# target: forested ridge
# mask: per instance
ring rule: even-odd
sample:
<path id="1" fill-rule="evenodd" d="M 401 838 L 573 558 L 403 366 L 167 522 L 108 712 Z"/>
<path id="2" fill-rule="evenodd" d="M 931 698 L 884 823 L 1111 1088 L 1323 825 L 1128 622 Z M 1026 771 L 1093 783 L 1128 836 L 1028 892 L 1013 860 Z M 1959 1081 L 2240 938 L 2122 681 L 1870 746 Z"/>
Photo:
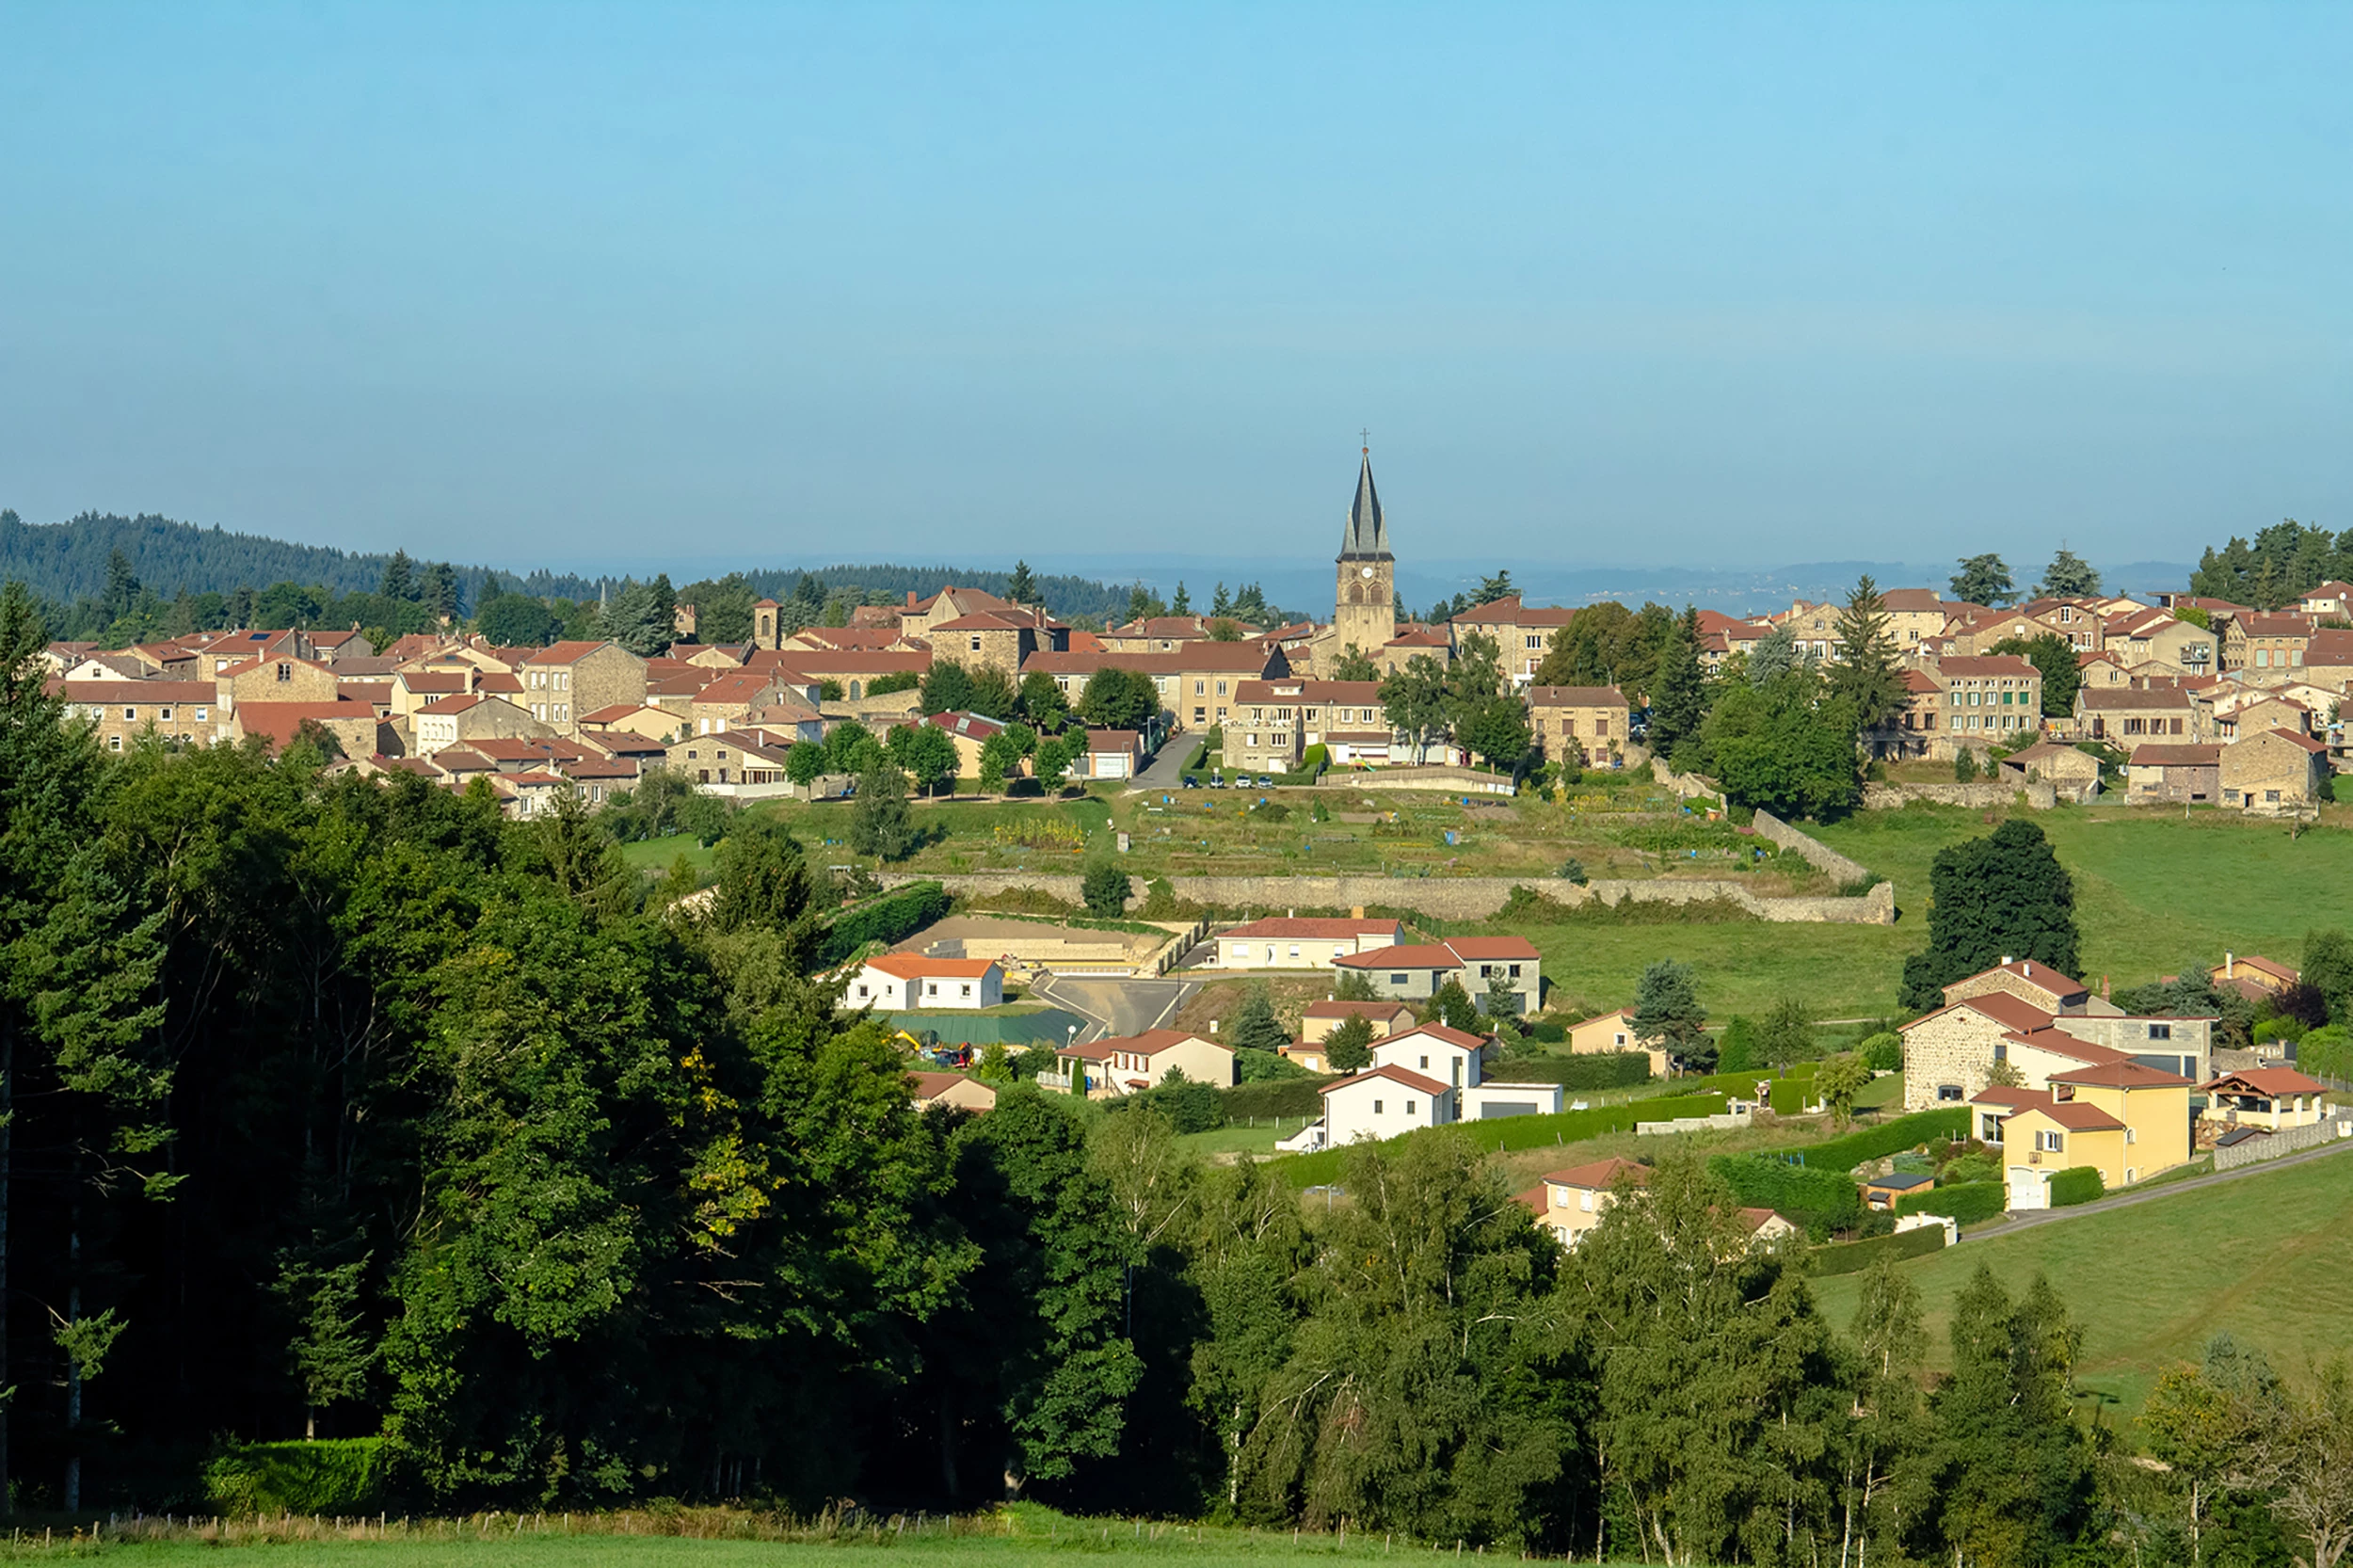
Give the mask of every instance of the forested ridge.
<path id="1" fill-rule="evenodd" d="M 840 899 L 785 832 L 739 816 L 724 824 L 709 910 L 683 917 L 623 864 L 605 824 L 570 805 L 531 824 L 503 822 L 488 793 L 325 774 L 305 748 L 97 751 L 41 690 L 29 597 L 0 597 L 0 1060 L 7 1064 L 8 1473 L 24 1503 L 187 1509 L 214 1441 L 380 1433 L 403 1507 L 560 1508 L 668 1496 L 980 1506 L 1006 1486 L 1077 1508 L 1280 1522 L 1671 1562 L 2175 1562 L 2196 1551 L 2256 1564 L 2305 1550 L 2297 1456 L 2353 1453 L 2344 1382 L 2282 1384 L 2249 1356 L 2179 1375 L 2207 1434 L 2228 1429 L 2281 1467 L 2150 1472 L 2073 1389 L 2070 1309 L 2041 1285 L 2015 1300 L 1984 1276 L 1957 1304 L 1949 1377 L 1929 1378 L 1920 1301 L 1892 1270 L 1871 1275 L 1852 1325 L 1819 1315 L 1797 1253 L 1755 1253 L 1730 1194 L 1695 1161 L 1668 1159 L 1572 1255 L 1561 1252 L 1465 1141 L 1433 1137 L 1350 1152 L 1339 1203 L 1305 1205 L 1262 1165 L 1196 1163 L 1155 1112 L 1105 1112 L 1016 1086 L 984 1117 L 913 1111 L 896 1048 L 812 973 Z"/>
<path id="2" fill-rule="evenodd" d="M 412 564 L 406 552 L 353 552 L 190 524 L 150 514 L 132 518 L 87 512 L 60 524 L 29 525 L 12 510 L 0 510 L 0 582 L 20 581 L 52 605 L 48 617 L 60 633 L 104 639 L 127 616 L 132 636 L 152 637 L 223 625 L 234 611 L 278 615 L 253 624 L 336 627 L 383 625 L 388 573 L 405 582 Z M 947 584 L 964 585 L 1002 596 L 1018 584 L 1036 596 L 1055 615 L 1100 619 L 1126 612 L 1134 590 L 1068 574 L 880 564 L 752 570 L 689 586 L 742 598 L 786 597 L 807 577 L 826 596 L 847 594 L 853 601 L 901 603 L 909 591 L 926 598 Z M 449 578 L 444 608 L 452 615 L 472 614 L 500 590 L 563 606 L 558 612 L 609 599 L 640 584 L 620 574 L 584 575 L 537 569 L 520 577 L 483 566 L 438 566 Z M 136 595 L 120 596 L 126 575 L 148 594 L 145 616 Z"/>

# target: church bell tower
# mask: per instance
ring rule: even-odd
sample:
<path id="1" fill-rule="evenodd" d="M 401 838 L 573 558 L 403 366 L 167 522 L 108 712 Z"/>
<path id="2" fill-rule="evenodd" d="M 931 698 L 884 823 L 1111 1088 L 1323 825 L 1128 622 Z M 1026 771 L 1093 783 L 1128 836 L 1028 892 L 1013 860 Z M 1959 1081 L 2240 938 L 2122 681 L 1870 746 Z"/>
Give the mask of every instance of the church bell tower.
<path id="1" fill-rule="evenodd" d="M 1331 642 L 1337 651 L 1352 647 L 1377 660 L 1383 648 L 1397 635 L 1394 566 L 1385 521 L 1370 468 L 1368 445 L 1363 451 L 1358 484 L 1350 510 L 1337 562 L 1336 596 Z"/>

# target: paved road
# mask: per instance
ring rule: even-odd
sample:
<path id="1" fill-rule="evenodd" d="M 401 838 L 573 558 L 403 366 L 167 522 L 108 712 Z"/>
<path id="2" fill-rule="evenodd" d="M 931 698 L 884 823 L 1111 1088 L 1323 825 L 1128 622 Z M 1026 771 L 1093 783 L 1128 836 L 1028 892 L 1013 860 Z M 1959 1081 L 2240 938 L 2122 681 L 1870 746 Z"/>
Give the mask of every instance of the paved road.
<path id="1" fill-rule="evenodd" d="M 1090 1026 L 1080 1037 L 1081 1042 L 1111 1036 L 1127 1036 L 1165 1025 L 1185 1000 L 1200 987 L 1198 981 L 1160 979 L 1055 978 L 1038 985 L 1032 993 L 1084 1018 Z"/>
<path id="2" fill-rule="evenodd" d="M 2144 1191 L 2127 1191 L 2089 1204 L 2056 1208 L 2015 1212 L 2009 1222 L 1990 1230 L 1963 1233 L 1960 1240 L 1964 1244 L 1975 1240 L 1989 1240 L 2014 1234 L 2026 1227 L 2075 1219 L 2144 1203 L 2160 1201 L 2172 1195 L 2329 1156 L 2353 1148 L 2353 1140 L 2342 1140 L 2265 1161 L 2259 1161 L 2230 1170 L 2170 1182 Z"/>
<path id="3" fill-rule="evenodd" d="M 1185 763 L 1198 747 L 1198 738 L 1188 732 L 1180 732 L 1168 738 L 1152 762 L 1128 785 L 1131 792 L 1153 790 L 1173 792 L 1179 789 Z"/>

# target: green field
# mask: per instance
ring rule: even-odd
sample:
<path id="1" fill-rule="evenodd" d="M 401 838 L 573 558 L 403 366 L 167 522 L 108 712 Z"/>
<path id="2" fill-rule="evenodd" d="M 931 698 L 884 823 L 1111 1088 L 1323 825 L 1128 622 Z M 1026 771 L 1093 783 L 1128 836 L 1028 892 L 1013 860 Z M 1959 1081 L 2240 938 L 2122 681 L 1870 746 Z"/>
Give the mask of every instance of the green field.
<path id="1" fill-rule="evenodd" d="M 2301 1371 L 2307 1361 L 2353 1347 L 2353 1160 L 2340 1153 L 2129 1206 L 1989 1235 L 1898 1266 L 1919 1286 L 1928 1305 L 1932 1366 L 1945 1364 L 1950 1301 L 1983 1263 L 2015 1297 L 2039 1271 L 2047 1276 L 2085 1331 L 2079 1379 L 2123 1418 L 2137 1413 L 2158 1370 L 2169 1359 L 2196 1359 L 2208 1336 L 2220 1329 L 2265 1351 L 2282 1373 Z M 1842 1329 L 1850 1321 L 1863 1275 L 1818 1279 L 1813 1288 L 1825 1312 Z"/>
<path id="2" fill-rule="evenodd" d="M 1075 1519 L 1022 1505 L 1013 1525 L 995 1517 L 958 1522 L 952 1532 L 936 1514 L 919 1530 L 914 1517 L 881 1519 L 846 1540 L 805 1541 L 559 1531 L 556 1515 L 526 1516 L 520 1533 L 513 1514 L 424 1527 L 404 1535 L 396 1524 L 389 1539 L 285 1539 L 216 1543 L 192 1539 L 111 1544 L 94 1552 L 88 1542 L 0 1548 L 0 1553 L 31 1560 L 100 1557 L 127 1568 L 882 1568 L 912 1562 L 1005 1564 L 1007 1568 L 1048 1555 L 1083 1555 L 1090 1562 L 1181 1563 L 1193 1568 L 1302 1568 L 1308 1564 L 1379 1560 L 1419 1548 L 1378 1535 L 1342 1537 L 1138 1521 Z M 761 1522 L 748 1516 L 696 1510 L 683 1524 L 725 1532 L 732 1522 L 748 1537 Z"/>

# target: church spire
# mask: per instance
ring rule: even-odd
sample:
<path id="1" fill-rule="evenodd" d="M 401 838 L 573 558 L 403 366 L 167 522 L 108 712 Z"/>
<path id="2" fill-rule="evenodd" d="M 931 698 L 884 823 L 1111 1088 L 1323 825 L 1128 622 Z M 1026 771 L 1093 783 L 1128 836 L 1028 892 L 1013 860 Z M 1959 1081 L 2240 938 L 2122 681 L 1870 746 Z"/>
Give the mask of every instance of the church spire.
<path id="1" fill-rule="evenodd" d="M 1369 445 L 1362 452 L 1359 479 L 1344 536 L 1341 558 L 1391 559 L 1385 520 L 1369 465 Z"/>

